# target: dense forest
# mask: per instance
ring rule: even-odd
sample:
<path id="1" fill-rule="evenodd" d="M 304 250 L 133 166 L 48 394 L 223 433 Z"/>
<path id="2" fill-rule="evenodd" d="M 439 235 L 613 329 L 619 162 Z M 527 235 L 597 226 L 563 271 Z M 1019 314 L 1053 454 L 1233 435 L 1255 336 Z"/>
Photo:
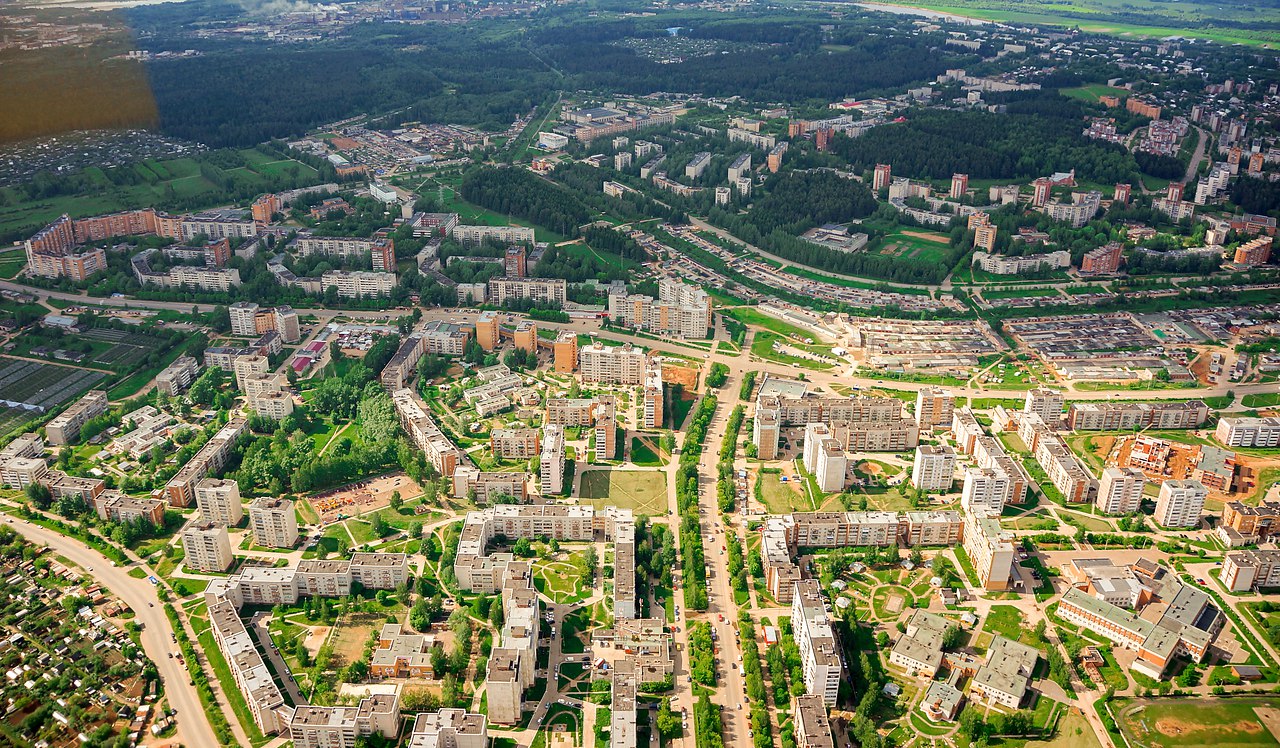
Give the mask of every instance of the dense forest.
<path id="1" fill-rule="evenodd" d="M 578 198 L 566 190 L 562 189 L 522 168 L 498 168 L 484 167 L 472 170 L 465 175 L 461 188 L 461 195 L 468 201 L 497 212 L 521 218 L 566 236 L 574 236 L 578 228 L 590 220 L 590 213 Z"/>
<path id="2" fill-rule="evenodd" d="M 1059 96 L 1055 91 L 1044 91 L 1010 102 L 1006 114 L 977 111 L 962 112 L 920 109 L 907 112 L 905 122 L 878 127 L 859 137 L 850 138 L 838 133 L 832 140 L 833 151 L 848 161 L 857 171 L 868 170 L 878 163 L 891 163 L 895 175 L 933 179 L 949 178 L 953 173 L 967 173 L 971 179 L 1028 179 L 1073 169 L 1080 178 L 1105 184 L 1134 181 L 1138 167 L 1133 157 L 1121 146 L 1085 139 L 1080 126 L 1084 115 L 1079 103 Z"/>
<path id="3" fill-rule="evenodd" d="M 1250 177 L 1242 174 L 1238 179 L 1231 183 L 1229 193 L 1231 201 L 1247 212 L 1251 213 L 1266 214 L 1280 209 L 1280 183 Z"/>

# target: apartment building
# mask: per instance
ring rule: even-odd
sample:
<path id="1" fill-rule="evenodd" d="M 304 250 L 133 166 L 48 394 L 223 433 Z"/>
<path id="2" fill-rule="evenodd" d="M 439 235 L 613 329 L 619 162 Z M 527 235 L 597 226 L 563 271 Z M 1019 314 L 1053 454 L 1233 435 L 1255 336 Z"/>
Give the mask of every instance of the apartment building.
<path id="1" fill-rule="evenodd" d="M 998 516 L 1011 498 L 1011 480 L 1003 471 L 990 468 L 966 468 L 962 492 L 962 503 L 967 506 L 982 510 Z"/>
<path id="2" fill-rule="evenodd" d="M 436 320 L 425 323 L 419 335 L 422 339 L 422 349 L 424 354 L 435 354 L 451 356 L 460 356 L 464 354 L 466 346 L 474 331 L 472 327 Z"/>
<path id="3" fill-rule="evenodd" d="M 1263 499 L 1258 506 L 1249 506 L 1237 501 L 1231 501 L 1224 504 L 1222 520 L 1219 526 L 1218 532 L 1224 543 L 1230 547 L 1269 541 L 1280 524 L 1280 502 L 1270 501 Z"/>
<path id="4" fill-rule="evenodd" d="M 428 408 L 416 393 L 405 387 L 392 392 L 392 399 L 403 428 L 415 446 L 423 452 L 436 471 L 446 477 L 451 477 L 458 466 L 468 462 L 465 454 L 448 439 L 435 421 L 428 413 Z"/>
<path id="5" fill-rule="evenodd" d="M 1123 252 L 1123 245 L 1119 242 L 1111 242 L 1086 252 L 1082 259 L 1080 271 L 1083 274 L 1113 274 L 1118 272 Z"/>
<path id="6" fill-rule="evenodd" d="M 803 464 L 807 472 L 814 476 L 820 490 L 827 492 L 838 492 L 844 489 L 848 470 L 848 461 L 839 442 L 830 436 L 830 428 L 824 423 L 812 423 L 805 426 L 803 454 Z"/>
<path id="7" fill-rule="evenodd" d="M 283 733 L 287 731 L 287 716 L 291 710 L 256 647 L 256 642 L 239 617 L 236 606 L 226 600 L 208 605 L 207 616 L 215 642 L 227 663 L 237 687 L 244 696 L 255 724 L 264 734 Z"/>
<path id="8" fill-rule="evenodd" d="M 1057 488 L 1068 503 L 1084 503 L 1090 501 L 1097 494 L 1097 483 L 1061 437 L 1044 423 L 1036 412 L 1028 411 L 1019 419 L 1019 436 L 1030 449 L 1052 484 Z"/>
<path id="9" fill-rule="evenodd" d="M 0 484 L 17 489 L 25 489 L 32 484 L 43 483 L 49 469 L 47 464 L 43 457 L 11 457 L 0 462 Z"/>
<path id="10" fill-rule="evenodd" d="M 498 348 L 501 338 L 499 316 L 497 312 L 492 310 L 487 310 L 480 313 L 476 323 L 476 336 L 478 345 L 486 352 L 490 352 Z"/>
<path id="11" fill-rule="evenodd" d="M 513 344 L 515 348 L 532 354 L 537 355 L 539 344 L 539 329 L 536 323 L 531 320 L 523 320 L 517 323 L 513 336 Z"/>
<path id="12" fill-rule="evenodd" d="M 567 281 L 563 279 L 494 277 L 487 282 L 487 295 L 490 302 L 499 306 L 506 306 L 512 300 L 529 301 L 537 305 L 560 307 L 564 305 L 567 297 Z"/>
<path id="13" fill-rule="evenodd" d="M 661 428 L 664 422 L 664 405 L 665 395 L 662 378 L 661 359 L 655 355 L 647 359 L 642 388 L 642 407 L 641 426 L 646 429 Z"/>
<path id="14" fill-rule="evenodd" d="M 239 356 L 234 359 L 232 366 L 232 372 L 235 378 L 237 387 L 242 392 L 247 392 L 246 379 L 256 375 L 266 375 L 270 370 L 270 363 L 266 356 L 253 354 Z"/>
<path id="15" fill-rule="evenodd" d="M 292 548 L 298 541 L 298 526 L 294 503 L 288 499 L 264 496 L 256 498 L 249 506 L 249 523 L 255 545 L 268 548 Z"/>
<path id="16" fill-rule="evenodd" d="M 225 239 L 244 239 L 256 236 L 258 228 L 255 222 L 240 211 L 208 211 L 201 214 L 183 216 L 180 222 L 180 240 L 191 241 L 201 237 L 212 240 Z"/>
<path id="17" fill-rule="evenodd" d="M 1142 471 L 1132 467 L 1122 468 L 1112 466 L 1106 468 L 1101 475 L 1095 506 L 1104 514 L 1123 515 L 1136 513 L 1140 506 L 1146 481 Z"/>
<path id="18" fill-rule="evenodd" d="M 231 453 L 237 439 L 248 427 L 247 419 L 235 417 L 230 420 L 203 445 L 200 449 L 166 484 L 162 491 L 172 507 L 188 507 L 195 498 L 195 484 L 208 474 L 217 472 L 222 469 Z"/>
<path id="19" fill-rule="evenodd" d="M 45 427 L 46 437 L 51 445 L 60 446 L 74 443 L 78 440 L 80 431 L 84 424 L 90 420 L 106 413 L 108 406 L 108 397 L 106 391 L 94 389 L 87 392 L 68 409 L 48 422 Z"/>
<path id="20" fill-rule="evenodd" d="M 975 441 L 979 437 L 984 435 L 983 429 L 970 408 L 966 407 L 953 411 L 953 416 L 951 422 L 951 430 L 957 446 L 961 453 L 968 455 L 973 454 Z"/>
<path id="21" fill-rule="evenodd" d="M 594 429 L 595 439 L 594 459 L 598 461 L 613 459 L 616 452 L 616 399 L 608 394 L 588 399 L 550 398 L 546 401 L 545 424 L 563 427 L 584 427 Z"/>
<path id="22" fill-rule="evenodd" d="M 610 748 L 637 748 L 637 681 L 634 664 L 627 660 L 621 660 L 615 667 L 611 675 Z"/>
<path id="23" fill-rule="evenodd" d="M 194 357 L 184 355 L 180 357 L 160 372 L 156 378 L 157 389 L 171 397 L 177 396 L 186 390 L 199 374 L 199 364 Z"/>
<path id="24" fill-rule="evenodd" d="M 1264 418 L 1248 417 L 1225 417 L 1219 419 L 1215 432 L 1216 439 L 1225 446 L 1251 448 L 1267 448 L 1280 447 L 1280 417 L 1273 416 Z"/>
<path id="25" fill-rule="evenodd" d="M 534 428 L 501 428 L 491 431 L 490 442 L 490 447 L 494 456 L 500 459 L 513 460 L 527 460 L 539 455 L 541 451 L 539 434 L 539 430 Z"/>
<path id="26" fill-rule="evenodd" d="M 612 629 L 598 629 L 593 632 L 593 643 L 621 654 L 623 659 L 614 659 L 615 663 L 627 662 L 633 666 L 633 671 L 639 683 L 645 684 L 663 681 L 674 674 L 674 661 L 672 657 L 672 636 L 663 619 L 618 618 Z"/>
<path id="27" fill-rule="evenodd" d="M 662 335 L 671 335 L 683 338 L 706 338 L 712 323 L 711 298 L 705 291 L 695 286 L 688 285 L 674 279 L 663 278 L 659 282 L 659 299 L 641 294 L 610 294 L 608 300 L 608 317 L 620 325 L 643 330 Z"/>
<path id="28" fill-rule="evenodd" d="M 468 245 L 481 244 L 487 239 L 506 244 L 532 244 L 535 240 L 533 228 L 514 226 L 493 226 L 454 224 L 449 229 L 452 237 L 460 243 Z"/>
<path id="29" fill-rule="evenodd" d="M 825 702 L 817 695 L 792 696 L 792 713 L 794 717 L 794 735 L 797 748 L 836 748 Z"/>
<path id="30" fill-rule="evenodd" d="M 389 295 L 394 289 L 398 278 L 393 272 L 331 270 L 321 275 L 320 288 L 322 292 L 336 286 L 338 297 L 343 298 L 355 299 Z"/>
<path id="31" fill-rule="evenodd" d="M 1272 590 L 1280 586 L 1280 550 L 1270 549 L 1253 549 L 1227 552 L 1220 573 L 1220 580 L 1232 592 L 1239 593 L 1253 591 Z"/>
<path id="32" fill-rule="evenodd" d="M 195 497 L 198 510 L 205 521 L 222 527 L 236 527 L 243 517 L 243 508 L 238 483 L 234 480 L 203 478 L 195 484 Z"/>
<path id="33" fill-rule="evenodd" d="M 916 399 L 915 410 L 916 421 L 921 429 L 931 429 L 945 428 L 952 424 L 954 417 L 954 409 L 955 397 L 952 392 L 938 387 L 925 387 L 918 391 Z"/>
<path id="34" fill-rule="evenodd" d="M 1201 515 L 1207 496 L 1207 490 L 1203 484 L 1196 480 L 1167 480 L 1161 483 L 1155 509 L 1154 520 L 1159 526 L 1167 528 L 1195 528 L 1199 526 Z"/>
<path id="35" fill-rule="evenodd" d="M 543 496 L 554 496 L 564 492 L 565 447 L 565 437 L 563 427 L 549 422 L 543 429 L 543 435 L 539 460 L 540 491 Z"/>
<path id="36" fill-rule="evenodd" d="M 143 519 L 160 528 L 164 527 L 165 502 L 156 499 L 132 497 L 115 490 L 105 490 L 92 498 L 89 503 L 99 518 L 105 521 L 124 523 Z"/>
<path id="37" fill-rule="evenodd" d="M 302 705 L 295 708 L 287 724 L 288 732 L 296 748 L 355 748 L 359 739 L 377 734 L 392 740 L 398 736 L 400 724 L 400 711 L 398 694 L 375 694 L 361 699 L 357 706 L 324 706 Z"/>
<path id="38" fill-rule="evenodd" d="M 578 368 L 583 383 L 599 383 L 632 386 L 643 384 L 645 378 L 646 356 L 643 350 L 634 347 L 628 343 L 618 346 L 606 346 L 599 340 L 579 350 Z"/>
<path id="39" fill-rule="evenodd" d="M 384 233 L 368 238 L 314 236 L 309 234 L 300 234 L 293 244 L 293 251 L 303 258 L 318 254 L 338 258 L 346 262 L 364 262 L 369 258 L 371 270 L 394 274 L 396 268 L 394 242 L 388 234 Z"/>
<path id="40" fill-rule="evenodd" d="M 1209 407 L 1202 401 L 1178 401 L 1145 403 L 1115 401 L 1111 402 L 1077 402 L 1070 405 L 1067 418 L 1067 427 L 1076 431 L 1094 430 L 1132 430 L 1149 428 L 1171 430 L 1195 429 L 1204 424 L 1209 415 Z"/>
<path id="41" fill-rule="evenodd" d="M 487 748 L 489 741 L 487 729 L 488 718 L 482 714 L 471 713 L 461 709 L 447 708 L 432 712 L 418 713 L 409 733 L 406 748 Z"/>
<path id="42" fill-rule="evenodd" d="M 183 563 L 185 567 L 204 572 L 224 572 L 232 566 L 234 558 L 230 544 L 227 528 L 200 518 L 184 528 L 181 534 L 185 554 Z"/>
<path id="43" fill-rule="evenodd" d="M 488 697 L 488 718 L 496 724 L 511 725 L 518 724 L 521 720 L 524 689 L 519 680 L 518 673 L 520 657 L 518 652 L 502 647 L 496 647 L 491 651 L 485 676 L 485 686 Z"/>
<path id="44" fill-rule="evenodd" d="M 954 480 L 956 457 L 954 450 L 949 446 L 917 445 L 911 476 L 911 484 L 922 491 L 950 491 Z"/>
<path id="45" fill-rule="evenodd" d="M 385 389 L 392 392 L 405 387 L 412 381 L 416 374 L 416 368 L 419 361 L 426 353 L 426 342 L 424 336 L 419 333 L 412 333 L 403 338 L 397 351 L 383 369 L 380 375 L 379 381 Z"/>
<path id="46" fill-rule="evenodd" d="M 250 405 L 253 411 L 259 416 L 276 421 L 281 421 L 289 416 L 293 411 L 294 406 L 292 396 L 283 392 L 272 392 L 263 394 L 251 400 Z"/>
<path id="47" fill-rule="evenodd" d="M 919 430 L 914 420 L 903 416 L 901 402 L 895 399 L 871 397 L 838 398 L 796 397 L 764 394 L 758 397 L 753 426 L 753 437 L 759 458 L 765 460 L 777 459 L 782 428 L 789 426 L 802 426 L 812 423 L 823 423 L 831 427 L 831 436 L 839 441 L 845 452 L 866 451 L 909 451 L 918 444 Z"/>
<path id="48" fill-rule="evenodd" d="M 554 340 L 553 347 L 553 362 L 554 370 L 558 373 L 571 373 L 577 369 L 579 351 L 577 335 L 570 331 L 561 331 Z"/>
<path id="49" fill-rule="evenodd" d="M 1023 413 L 1028 414 L 1033 414 L 1039 417 L 1044 424 L 1054 427 L 1061 421 L 1065 400 L 1062 391 L 1041 387 L 1028 391 L 1025 397 Z"/>
<path id="50" fill-rule="evenodd" d="M 483 472 L 470 465 L 463 465 L 456 469 L 453 478 L 453 495 L 457 498 L 469 498 L 474 491 L 474 500 L 481 504 L 489 504 L 502 497 L 506 497 L 522 503 L 528 499 L 527 483 L 529 475 L 524 472 Z"/>
<path id="51" fill-rule="evenodd" d="M 839 648 L 830 624 L 831 615 L 818 581 L 810 579 L 800 581 L 795 584 L 792 603 L 792 618 L 793 636 L 801 657 L 802 669 L 806 691 L 809 695 L 820 696 L 826 706 L 833 706 L 836 701 L 841 676 L 842 662 Z"/>
<path id="52" fill-rule="evenodd" d="M 980 585 L 987 590 L 1006 590 L 1010 585 L 1015 554 L 1011 533 L 1004 531 L 1000 525 L 998 515 L 980 507 L 966 505 L 962 499 L 964 523 L 963 546 L 972 563 Z"/>

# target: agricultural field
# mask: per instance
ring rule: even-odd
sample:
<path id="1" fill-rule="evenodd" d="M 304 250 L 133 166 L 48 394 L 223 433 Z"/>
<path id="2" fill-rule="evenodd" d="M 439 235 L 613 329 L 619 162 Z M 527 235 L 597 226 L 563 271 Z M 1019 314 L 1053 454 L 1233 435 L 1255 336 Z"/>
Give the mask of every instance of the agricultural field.
<path id="1" fill-rule="evenodd" d="M 1249 748 L 1280 745 L 1273 731 L 1280 729 L 1280 697 L 1203 698 L 1191 697 L 1133 701 L 1119 700 L 1111 705 L 1120 729 L 1133 745 L 1144 745 L 1159 748 L 1212 745 L 1222 748 Z"/>
<path id="2" fill-rule="evenodd" d="M 90 371 L 67 366 L 29 361 L 0 356 L 0 399 L 10 404 L 24 404 L 45 411 L 66 403 L 91 388 L 106 376 L 104 372 Z"/>
<path id="3" fill-rule="evenodd" d="M 666 473 L 655 471 L 600 469 L 592 469 L 581 472 L 579 500 L 598 509 L 608 505 L 631 509 L 635 514 L 658 515 L 667 513 L 667 496 Z"/>

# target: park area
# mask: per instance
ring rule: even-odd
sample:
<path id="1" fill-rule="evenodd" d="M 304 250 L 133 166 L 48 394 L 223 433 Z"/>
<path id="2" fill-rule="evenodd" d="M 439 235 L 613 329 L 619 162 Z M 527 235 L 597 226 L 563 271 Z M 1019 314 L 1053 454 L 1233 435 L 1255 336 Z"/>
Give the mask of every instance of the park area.
<path id="1" fill-rule="evenodd" d="M 423 493 L 423 488 L 402 472 L 397 472 L 346 485 L 320 493 L 310 498 L 309 502 L 322 524 L 326 525 L 346 518 L 376 511 L 390 505 L 392 494 L 397 493 L 404 499 L 415 498 Z"/>
<path id="2" fill-rule="evenodd" d="M 584 549 L 567 554 L 559 553 L 554 557 L 535 562 L 533 568 L 533 578 L 537 590 L 557 604 L 572 604 L 585 599 L 591 592 L 590 579 L 585 571 L 587 553 Z"/>
<path id="3" fill-rule="evenodd" d="M 581 503 L 590 505 L 598 509 L 607 506 L 630 509 L 636 514 L 651 516 L 665 514 L 668 510 L 666 473 L 652 470 L 622 470 L 610 468 L 601 469 L 589 468 L 583 470 L 580 477 L 579 496 Z"/>
<path id="4" fill-rule="evenodd" d="M 1213 745 L 1219 748 L 1250 748 L 1280 745 L 1275 732 L 1280 729 L 1280 697 L 1241 697 L 1221 698 L 1203 697 L 1136 700 L 1118 700 L 1111 705 L 1120 729 L 1131 744 L 1164 748 Z"/>

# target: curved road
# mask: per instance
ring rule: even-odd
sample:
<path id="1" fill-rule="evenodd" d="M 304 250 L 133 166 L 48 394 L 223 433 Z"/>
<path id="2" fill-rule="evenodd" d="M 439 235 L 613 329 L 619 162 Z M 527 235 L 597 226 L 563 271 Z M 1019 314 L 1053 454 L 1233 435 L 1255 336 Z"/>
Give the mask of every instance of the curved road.
<path id="1" fill-rule="evenodd" d="M 219 745 L 185 666 L 167 655 L 176 648 L 170 637 L 172 630 L 153 586 L 148 581 L 128 576 L 126 567 L 114 567 L 108 559 L 79 541 L 18 519 L 11 519 L 9 526 L 32 542 L 53 548 L 56 552 L 82 568 L 94 579 L 108 588 L 136 613 L 136 621 L 144 626 L 139 635 L 143 649 L 156 666 L 163 681 L 170 708 L 175 709 L 178 728 L 177 738 L 185 745 L 206 747 Z"/>

